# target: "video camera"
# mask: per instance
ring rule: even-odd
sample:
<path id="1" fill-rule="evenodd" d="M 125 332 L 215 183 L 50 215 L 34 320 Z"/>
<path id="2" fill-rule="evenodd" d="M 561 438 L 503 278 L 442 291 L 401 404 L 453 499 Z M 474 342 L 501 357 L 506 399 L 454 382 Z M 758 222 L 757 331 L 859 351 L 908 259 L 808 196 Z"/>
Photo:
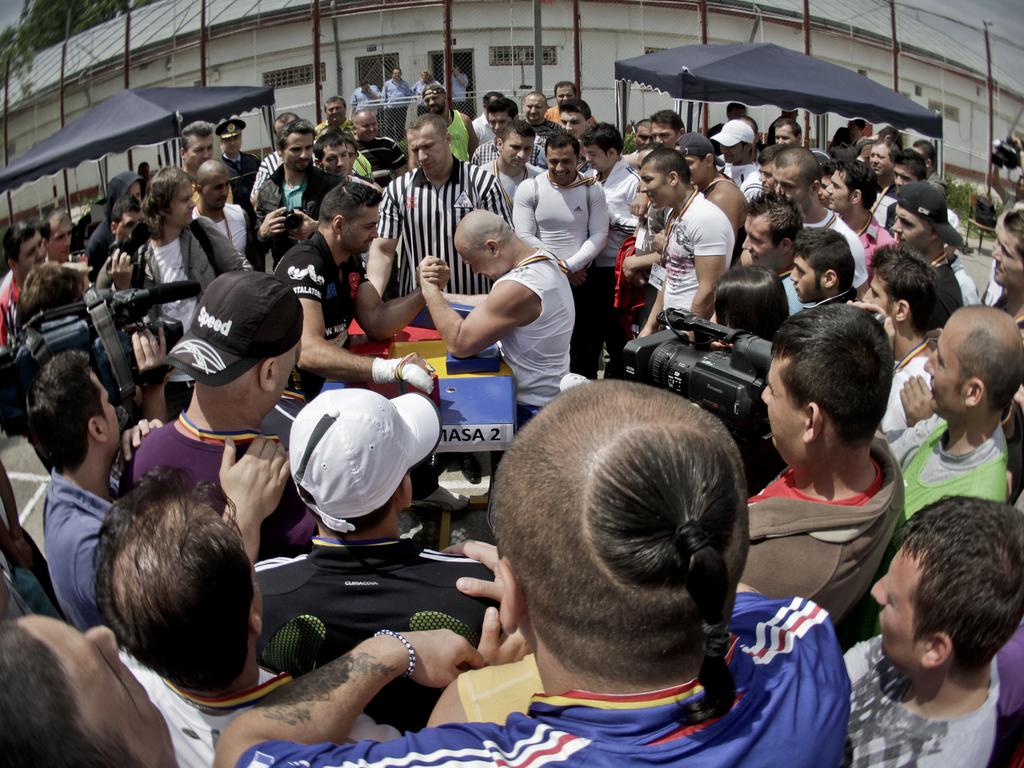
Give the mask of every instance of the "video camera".
<path id="1" fill-rule="evenodd" d="M 991 156 L 992 164 L 999 168 L 1004 168 L 1008 170 L 1012 170 L 1021 167 L 1021 142 L 1011 136 L 1003 140 L 996 140 L 993 144 L 993 150 Z"/>
<path id="2" fill-rule="evenodd" d="M 116 406 L 133 399 L 137 384 L 157 383 L 164 374 L 160 369 L 140 375 L 129 333 L 144 328 L 156 334 L 163 329 L 168 350 L 183 336 L 182 324 L 176 320 L 145 321 L 146 316 L 154 306 L 199 296 L 200 284 L 195 281 L 179 281 L 155 286 L 151 288 L 114 291 L 90 288 L 81 301 L 39 312 L 24 325 L 20 346 L 0 348 L 0 430 L 9 435 L 23 434 L 27 429 L 26 395 L 39 368 L 55 355 L 66 350 L 81 350 L 89 353 L 93 370 L 107 391 L 111 403 Z"/>
<path id="3" fill-rule="evenodd" d="M 736 437 L 756 439 L 768 433 L 767 412 L 761 398 L 771 360 L 771 343 L 748 332 L 712 323 L 693 314 L 670 309 L 658 315 L 658 319 L 668 330 L 628 342 L 624 349 L 625 378 L 668 389 L 681 395 L 718 416 Z M 716 341 L 732 349 L 713 350 L 710 345 Z"/>

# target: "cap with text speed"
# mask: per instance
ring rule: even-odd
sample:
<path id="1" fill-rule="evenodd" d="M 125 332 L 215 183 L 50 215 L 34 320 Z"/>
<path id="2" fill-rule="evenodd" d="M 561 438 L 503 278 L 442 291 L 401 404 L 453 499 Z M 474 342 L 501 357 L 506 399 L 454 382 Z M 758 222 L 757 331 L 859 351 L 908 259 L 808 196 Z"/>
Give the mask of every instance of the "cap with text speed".
<path id="1" fill-rule="evenodd" d="M 284 354 L 298 343 L 302 329 L 302 310 L 298 299 L 289 287 L 268 272 L 236 271 L 220 275 L 206 289 L 189 329 L 169 353 L 166 362 L 193 377 L 198 383 L 210 386 L 219 386 L 232 382 L 262 360 Z"/>
<path id="2" fill-rule="evenodd" d="M 941 190 L 933 184 L 923 181 L 905 183 L 897 192 L 897 205 L 915 216 L 926 219 L 934 228 L 937 234 L 944 243 L 958 247 L 963 247 L 963 239 L 959 232 L 949 224 L 947 202 Z"/>
<path id="3" fill-rule="evenodd" d="M 430 455 L 440 440 L 440 414 L 433 401 L 421 394 L 412 393 L 389 399 L 368 389 L 347 388 L 323 392 L 300 411 L 291 428 L 289 451 L 291 472 L 300 497 L 333 530 L 343 534 L 356 529 L 348 520 L 365 516 L 382 507 L 399 487 L 407 472 Z"/>
<path id="4" fill-rule="evenodd" d="M 713 141 L 717 141 L 721 146 L 730 147 L 740 143 L 746 143 L 751 144 L 755 142 L 755 137 L 753 129 L 746 121 L 738 119 L 726 121 L 719 133 L 709 138 Z"/>

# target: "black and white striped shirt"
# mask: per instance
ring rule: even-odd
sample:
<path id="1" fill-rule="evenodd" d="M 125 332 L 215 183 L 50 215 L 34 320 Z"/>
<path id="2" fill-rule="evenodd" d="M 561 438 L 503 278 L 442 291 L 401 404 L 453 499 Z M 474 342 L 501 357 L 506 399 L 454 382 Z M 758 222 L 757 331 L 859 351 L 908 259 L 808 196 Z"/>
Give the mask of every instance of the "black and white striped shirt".
<path id="1" fill-rule="evenodd" d="M 511 211 L 491 170 L 454 159 L 449 179 L 437 189 L 420 169 L 409 172 L 391 182 L 385 190 L 380 207 L 379 235 L 387 239 L 402 238 L 402 254 L 399 281 L 399 295 L 407 295 L 417 288 L 417 266 L 425 256 L 436 256 L 447 262 L 451 270 L 448 292 L 473 295 L 487 293 L 492 282 L 483 276 L 474 276 L 454 248 L 453 240 L 455 229 L 464 216 L 476 209 L 488 210 L 501 216 L 511 225 Z"/>

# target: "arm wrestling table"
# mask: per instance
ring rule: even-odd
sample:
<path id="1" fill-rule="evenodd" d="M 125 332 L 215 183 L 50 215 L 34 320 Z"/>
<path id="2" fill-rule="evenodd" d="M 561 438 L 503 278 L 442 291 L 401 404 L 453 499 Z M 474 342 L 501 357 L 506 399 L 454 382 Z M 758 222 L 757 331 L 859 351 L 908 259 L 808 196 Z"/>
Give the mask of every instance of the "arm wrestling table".
<path id="1" fill-rule="evenodd" d="M 436 452 L 478 452 L 501 451 L 508 448 L 514 436 L 516 419 L 515 384 L 510 367 L 502 360 L 496 373 L 454 373 L 449 371 L 446 346 L 436 330 L 411 326 L 401 331 L 389 342 L 371 342 L 353 320 L 350 326 L 349 350 L 357 354 L 398 358 L 416 352 L 434 368 L 437 378 L 437 394 L 433 398 L 439 405 L 441 421 L 441 436 Z M 409 391 L 417 391 L 404 382 L 357 384 L 329 381 L 324 386 L 324 391 L 352 386 L 365 386 L 387 397 L 394 397 Z M 442 514 L 440 537 L 440 548 L 447 546 L 450 533 L 450 511 Z"/>

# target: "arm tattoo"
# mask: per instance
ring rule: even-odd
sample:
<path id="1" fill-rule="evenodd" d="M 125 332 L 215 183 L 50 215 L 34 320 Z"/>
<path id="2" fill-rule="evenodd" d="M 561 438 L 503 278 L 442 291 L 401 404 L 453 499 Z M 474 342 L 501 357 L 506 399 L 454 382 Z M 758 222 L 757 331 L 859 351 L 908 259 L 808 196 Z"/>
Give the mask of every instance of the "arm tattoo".
<path id="1" fill-rule="evenodd" d="M 352 680 L 363 678 L 379 678 L 382 682 L 397 672 L 399 668 L 382 663 L 373 655 L 363 652 L 346 654 L 317 671 L 312 672 L 279 689 L 258 705 L 264 717 L 291 725 L 312 721 L 310 703 L 327 701 L 337 688 Z"/>

